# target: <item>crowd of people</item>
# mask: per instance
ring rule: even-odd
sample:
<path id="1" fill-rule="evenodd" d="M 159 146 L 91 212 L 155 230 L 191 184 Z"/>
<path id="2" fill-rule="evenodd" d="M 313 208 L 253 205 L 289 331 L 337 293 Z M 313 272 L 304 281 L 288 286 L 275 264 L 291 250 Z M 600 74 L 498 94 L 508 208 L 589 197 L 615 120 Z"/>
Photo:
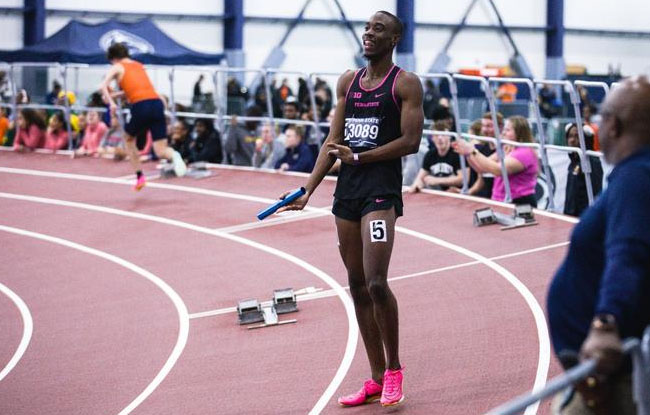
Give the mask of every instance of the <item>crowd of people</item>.
<path id="1" fill-rule="evenodd" d="M 228 99 L 242 99 L 242 109 L 232 111 L 222 134 L 212 118 L 173 118 L 167 115 L 167 143 L 188 163 L 198 162 L 221 163 L 287 171 L 312 172 L 319 149 L 328 132 L 328 127 L 309 124 L 317 119 L 327 123 L 334 113 L 333 96 L 328 83 L 318 77 L 315 83 L 315 115 L 305 79 L 300 78 L 295 92 L 286 78 L 278 83 L 273 79 L 267 89 L 263 79 L 252 94 L 233 77 L 228 82 Z M 424 82 L 423 108 L 426 118 L 433 120 L 430 128 L 442 134 L 424 135 L 414 174 L 405 174 L 405 184 L 412 193 L 427 188 L 459 193 L 463 185 L 463 174 L 468 176 L 468 194 L 503 201 L 506 195 L 499 156 L 494 142 L 456 140 L 452 134 L 443 134 L 457 131 L 448 99 L 443 96 L 431 79 Z M 124 143 L 123 121 L 111 114 L 100 92 L 91 94 L 86 104 L 90 109 L 66 117 L 61 110 L 20 109 L 16 117 L 9 117 L 7 108 L 0 108 L 0 142 L 19 151 L 29 151 L 41 147 L 52 151 L 71 149 L 75 155 L 111 158 L 117 161 L 129 158 Z M 540 164 L 537 152 L 529 147 L 503 145 L 504 162 L 513 203 L 537 204 L 536 187 Z M 577 152 L 570 152 L 564 212 L 578 217 L 588 205 L 586 181 L 582 162 Z M 529 122 L 521 116 L 504 117 L 498 112 L 496 116 L 501 138 L 522 143 L 535 142 Z M 599 150 L 598 126 L 590 120 L 595 108 L 581 88 L 584 122 L 583 129 L 587 150 Z M 191 107 L 176 104 L 176 111 L 214 111 L 206 106 L 213 99 L 202 92 L 203 77 L 199 77 L 194 86 Z M 72 91 L 64 91 L 56 80 L 46 97 L 47 105 L 75 105 L 76 97 Z M 496 137 L 492 114 L 488 112 L 471 124 L 467 132 L 474 136 Z M 140 160 L 157 160 L 150 133 L 143 133 L 137 140 Z M 593 196 L 598 195 L 602 187 L 603 171 L 598 157 L 590 157 Z M 565 132 L 567 146 L 579 147 L 576 124 L 567 124 Z M 549 102 L 554 99 L 551 89 L 545 88 L 540 93 L 542 107 L 549 111 Z M 283 120 L 276 122 L 268 119 L 266 90 L 270 91 L 273 116 Z M 30 104 L 30 96 L 22 89 L 17 103 Z M 466 171 L 462 171 L 460 158 L 465 157 Z M 335 165 L 329 173 L 336 174 L 339 165 Z"/>

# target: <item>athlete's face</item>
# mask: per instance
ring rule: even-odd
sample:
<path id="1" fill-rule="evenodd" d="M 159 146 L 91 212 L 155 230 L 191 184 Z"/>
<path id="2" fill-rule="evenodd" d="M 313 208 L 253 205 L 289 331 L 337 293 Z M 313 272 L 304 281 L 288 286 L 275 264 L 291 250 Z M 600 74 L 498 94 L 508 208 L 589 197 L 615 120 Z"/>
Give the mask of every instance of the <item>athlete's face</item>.
<path id="1" fill-rule="evenodd" d="M 383 56 L 392 52 L 400 37 L 395 34 L 394 24 L 390 17 L 382 13 L 375 13 L 366 24 L 364 33 L 362 37 L 364 56 L 369 59 L 374 57 Z"/>

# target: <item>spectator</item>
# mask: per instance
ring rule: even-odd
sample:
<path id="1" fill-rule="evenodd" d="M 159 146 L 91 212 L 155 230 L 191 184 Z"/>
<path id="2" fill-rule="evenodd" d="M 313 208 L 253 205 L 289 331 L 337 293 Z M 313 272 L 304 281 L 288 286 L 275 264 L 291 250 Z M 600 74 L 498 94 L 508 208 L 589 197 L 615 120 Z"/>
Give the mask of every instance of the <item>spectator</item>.
<path id="1" fill-rule="evenodd" d="M 6 71 L 0 70 L 0 101 L 5 102 L 9 101 L 8 100 L 11 95 L 11 88 L 8 76 Z"/>
<path id="2" fill-rule="evenodd" d="M 272 169 L 276 166 L 277 161 L 284 157 L 285 153 L 285 146 L 284 142 L 286 137 L 284 134 L 274 138 L 273 129 L 272 125 L 266 122 L 261 129 L 261 136 L 255 141 L 255 152 L 253 156 L 253 167 Z M 292 128 L 291 124 L 285 127 Z"/>
<path id="3" fill-rule="evenodd" d="M 278 89 L 279 98 L 280 98 L 283 103 L 286 102 L 287 98 L 291 96 L 293 96 L 293 92 L 289 86 L 288 83 L 288 79 L 284 78 L 282 81 L 281 85 Z"/>
<path id="4" fill-rule="evenodd" d="M 300 117 L 300 104 L 295 97 L 291 96 L 285 100 L 283 107 L 283 118 L 290 120 L 298 120 Z M 290 124 L 285 124 L 282 129 L 283 134 Z"/>
<path id="5" fill-rule="evenodd" d="M 552 118 L 559 115 L 561 111 L 562 107 L 561 100 L 557 96 L 555 92 L 555 87 L 545 83 L 539 93 L 538 97 L 541 115 L 546 118 Z"/>
<path id="6" fill-rule="evenodd" d="M 27 150 L 32 151 L 37 148 L 43 147 L 45 138 L 45 121 L 36 111 L 25 108 L 19 111 L 18 115 L 16 132 L 13 147 L 14 151 L 23 151 Z"/>
<path id="7" fill-rule="evenodd" d="M 75 132 L 73 130 L 73 138 L 72 149 L 76 149 L 80 146 L 83 141 L 83 137 L 84 137 L 87 126 L 87 117 L 86 113 L 82 113 L 78 115 L 78 122 L 79 130 Z"/>
<path id="8" fill-rule="evenodd" d="M 55 111 L 49 119 L 48 127 L 46 131 L 44 148 L 54 151 L 61 150 L 67 149 L 69 143 L 69 139 L 66 122 L 63 113 L 60 111 Z"/>
<path id="9" fill-rule="evenodd" d="M 214 126 L 214 122 L 209 119 L 196 119 L 194 127 L 195 138 L 191 141 L 190 146 L 191 157 L 190 158 L 191 162 L 198 162 L 221 163 L 223 159 L 223 153 L 222 149 L 221 136 Z"/>
<path id="10" fill-rule="evenodd" d="M 284 157 L 277 161 L 274 167 L 280 171 L 311 172 L 315 161 L 313 153 L 303 138 L 303 133 L 301 128 L 297 126 L 291 126 L 286 132 L 285 148 L 286 148 Z"/>
<path id="11" fill-rule="evenodd" d="M 437 87 L 431 79 L 427 79 L 425 82 L 425 86 L 423 98 L 423 105 L 425 117 L 427 119 L 433 119 L 433 115 L 435 110 L 440 106 L 440 101 L 442 97 Z"/>
<path id="12" fill-rule="evenodd" d="M 570 159 L 568 170 L 565 198 L 564 213 L 568 215 L 579 216 L 588 206 L 588 201 L 585 175 L 582 169 L 580 155 L 571 151 L 568 155 Z M 591 167 L 591 172 L 590 176 L 592 185 L 593 195 L 595 197 L 601 192 L 602 188 L 603 172 L 600 159 L 594 156 L 589 156 L 589 160 Z M 565 129 L 567 144 L 572 147 L 580 147 L 578 132 L 577 127 L 575 123 L 568 123 Z M 585 142 L 585 146 L 587 150 L 593 150 L 594 134 L 593 130 L 589 126 L 583 125 L 583 131 Z"/>
<path id="13" fill-rule="evenodd" d="M 572 365 L 564 356 L 578 353 L 581 360 L 596 359 L 596 373 L 587 381 L 576 386 L 577 391 L 560 411 L 558 403 L 566 398 L 563 393 L 555 402 L 553 413 L 570 414 L 605 414 L 628 415 L 637 413 L 633 398 L 631 368 L 628 359 L 623 359 L 621 338 L 642 337 L 644 329 L 650 324 L 650 218 L 650 120 L 650 83 L 646 77 L 636 77 L 625 81 L 608 95 L 602 107 L 601 142 L 606 161 L 615 166 L 608 180 L 608 186 L 593 206 L 586 210 L 574 229 L 566 258 L 554 276 L 547 296 L 547 307 L 550 333 L 555 352 L 566 370 Z"/>
<path id="14" fill-rule="evenodd" d="M 474 176 L 476 179 L 468 190 L 468 194 L 486 198 L 491 198 L 494 179 L 494 175 L 488 172 L 480 174 L 475 172 Z M 496 137 L 494 124 L 491 112 L 485 112 L 481 119 L 481 123 L 480 136 L 487 137 Z M 479 152 L 485 156 L 489 157 L 495 153 L 496 145 L 492 142 L 488 142 L 472 140 L 472 143 Z M 496 117 L 498 125 L 500 131 L 502 131 L 504 126 L 504 118 L 502 114 L 497 112 Z"/>
<path id="15" fill-rule="evenodd" d="M 457 194 L 462 184 L 462 173 L 459 154 L 451 150 L 450 145 L 451 141 L 449 136 L 440 134 L 433 134 L 433 141 L 434 145 L 425 155 L 422 165 L 414 182 L 409 188 L 409 192 L 413 193 L 425 188 L 447 191 L 454 187 Z M 436 131 L 450 131 L 446 122 L 442 121 L 437 121 L 431 128 Z"/>
<path id="16" fill-rule="evenodd" d="M 123 160 L 127 155 L 125 147 L 124 136 L 118 117 L 115 115 L 111 115 L 109 128 L 100 143 L 97 152 L 100 157 L 112 157 L 115 161 Z"/>
<path id="17" fill-rule="evenodd" d="M 190 125 L 183 119 L 178 118 L 173 125 L 172 134 L 169 139 L 169 146 L 180 154 L 183 160 L 187 163 L 191 159 L 190 142 Z"/>
<path id="18" fill-rule="evenodd" d="M 320 98 L 322 104 L 318 107 L 320 107 L 318 114 L 319 119 L 321 120 L 325 119 L 328 115 L 332 107 L 332 92 L 329 86 L 324 80 L 318 78 L 315 87 L 315 97 Z"/>
<path id="19" fill-rule="evenodd" d="M 5 145 L 7 141 L 7 133 L 10 128 L 10 123 L 8 118 L 6 116 L 4 107 L 0 107 L 0 145 Z"/>
<path id="20" fill-rule="evenodd" d="M 200 74 L 197 80 L 194 85 L 193 92 L 193 101 L 199 101 L 202 95 L 201 84 L 202 83 L 204 79 L 204 75 Z"/>
<path id="21" fill-rule="evenodd" d="M 75 152 L 75 155 L 80 156 L 93 156 L 97 154 L 98 148 L 108 129 L 108 128 L 100 118 L 98 112 L 94 110 L 89 110 L 86 115 L 87 125 L 85 129 L 83 139 L 79 147 Z"/>
<path id="22" fill-rule="evenodd" d="M 455 131 L 456 129 L 455 124 L 455 120 L 453 114 L 448 107 L 440 105 L 435 108 L 431 115 L 432 119 L 434 123 L 440 121 L 442 121 L 448 130 L 449 131 Z"/>
<path id="23" fill-rule="evenodd" d="M 226 153 L 234 165 L 243 166 L 252 166 L 252 159 L 255 149 L 255 142 L 259 136 L 257 130 L 260 121 L 250 120 L 245 122 L 243 127 L 238 125 L 237 117 L 233 115 L 231 119 L 231 126 L 228 132 L 225 147 Z M 259 107 L 253 106 L 248 109 L 246 115 L 249 117 L 262 117 L 262 111 Z"/>
<path id="24" fill-rule="evenodd" d="M 538 160 L 536 152 L 532 148 L 524 147 L 516 147 L 507 143 L 504 147 L 505 157 L 504 161 L 510 186 L 512 200 L 513 204 L 529 204 L 536 207 L 537 203 L 535 195 L 535 190 L 538 168 Z M 467 157 L 469 163 L 478 173 L 489 172 L 494 176 L 492 195 L 492 200 L 505 201 L 505 188 L 504 181 L 501 175 L 501 165 L 496 153 L 488 157 L 481 153 L 471 144 L 463 140 L 459 140 L 454 143 L 453 147 L 458 153 Z M 503 131 L 502 138 L 521 143 L 533 143 L 532 134 L 527 120 L 520 116 L 514 116 L 507 119 Z"/>
<path id="25" fill-rule="evenodd" d="M 66 106 L 66 97 L 70 107 L 76 103 L 76 95 L 71 91 L 60 91 L 57 99 L 56 104 L 62 106 Z M 73 130 L 79 131 L 79 122 L 78 115 L 74 114 L 75 113 L 70 112 L 69 119 L 70 125 Z"/>
<path id="26" fill-rule="evenodd" d="M 21 89 L 17 92 L 16 99 L 16 104 L 29 104 L 31 101 L 29 96 L 26 90 L 25 89 Z"/>
<path id="27" fill-rule="evenodd" d="M 507 82 L 501 83 L 497 89 L 496 98 L 502 103 L 511 103 L 515 101 L 518 90 L 517 86 L 514 83 Z"/>
<path id="28" fill-rule="evenodd" d="M 46 97 L 46 104 L 51 105 L 56 105 L 57 103 L 58 98 L 60 91 L 61 93 L 62 88 L 61 84 L 56 80 L 54 80 L 52 84 L 52 91 L 47 94 Z"/>
<path id="29" fill-rule="evenodd" d="M 592 115 L 596 112 L 595 107 L 590 104 L 587 104 L 582 107 L 582 112 L 583 122 L 592 129 L 594 137 L 593 142 L 593 150 L 600 151 L 599 132 L 599 127 L 597 123 L 592 123 Z"/>

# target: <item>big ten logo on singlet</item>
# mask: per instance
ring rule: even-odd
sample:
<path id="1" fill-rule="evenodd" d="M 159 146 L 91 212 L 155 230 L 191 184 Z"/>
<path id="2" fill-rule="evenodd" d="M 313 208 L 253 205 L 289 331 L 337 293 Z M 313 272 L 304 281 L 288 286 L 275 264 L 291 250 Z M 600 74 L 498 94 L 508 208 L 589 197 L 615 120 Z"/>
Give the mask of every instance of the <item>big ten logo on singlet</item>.
<path id="1" fill-rule="evenodd" d="M 431 175 L 438 177 L 446 177 L 450 176 L 454 174 L 454 167 L 447 163 L 442 162 L 431 165 L 430 170 Z"/>
<path id="2" fill-rule="evenodd" d="M 345 118 L 345 141 L 349 141 L 349 147 L 377 147 L 376 141 L 378 137 L 380 120 L 378 117 L 369 117 L 365 118 Z"/>

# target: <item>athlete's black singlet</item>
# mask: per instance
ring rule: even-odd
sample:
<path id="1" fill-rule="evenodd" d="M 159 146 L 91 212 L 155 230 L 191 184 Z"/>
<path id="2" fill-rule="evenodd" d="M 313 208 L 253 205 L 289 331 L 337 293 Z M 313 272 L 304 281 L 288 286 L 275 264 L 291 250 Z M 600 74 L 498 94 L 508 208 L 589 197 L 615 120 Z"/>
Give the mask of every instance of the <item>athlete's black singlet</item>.
<path id="1" fill-rule="evenodd" d="M 361 78 L 366 74 L 367 68 L 358 69 L 346 94 L 345 111 L 344 143 L 350 147 L 357 154 L 386 144 L 401 136 L 401 101 L 395 92 L 395 83 L 401 69 L 394 64 L 381 83 L 372 89 L 363 88 L 361 84 Z M 352 199 L 375 196 L 394 195 L 401 198 L 402 178 L 402 169 L 401 156 L 395 159 L 357 165 L 342 163 L 334 196 L 339 199 Z"/>

